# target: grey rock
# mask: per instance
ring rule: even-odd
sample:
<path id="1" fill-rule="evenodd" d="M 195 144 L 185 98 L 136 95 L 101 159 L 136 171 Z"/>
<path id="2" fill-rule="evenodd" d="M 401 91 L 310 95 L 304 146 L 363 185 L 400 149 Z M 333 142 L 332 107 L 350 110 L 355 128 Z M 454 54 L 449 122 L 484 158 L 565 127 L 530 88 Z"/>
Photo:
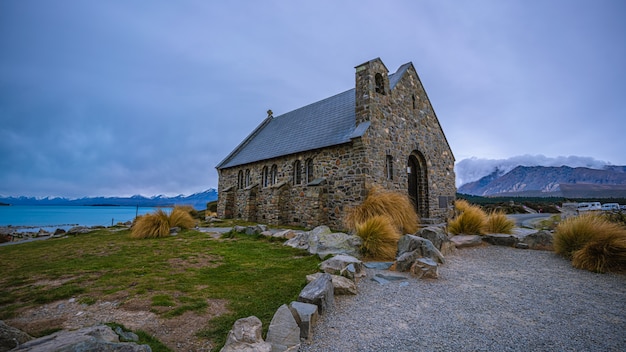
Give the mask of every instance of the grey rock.
<path id="1" fill-rule="evenodd" d="M 342 233 L 332 233 L 330 229 L 326 226 L 319 226 L 314 229 L 307 232 L 295 234 L 295 236 L 283 244 L 295 248 L 307 250 L 312 254 L 316 254 L 322 259 L 329 255 L 338 254 L 346 254 L 354 256 L 359 255 L 359 248 L 362 242 L 359 236 Z"/>
<path id="2" fill-rule="evenodd" d="M 130 331 L 126 331 L 122 330 L 122 328 L 118 326 L 117 328 L 116 326 L 115 332 L 119 335 L 120 339 L 124 341 L 137 342 L 139 339 L 138 335 Z"/>
<path id="3" fill-rule="evenodd" d="M 285 246 L 289 246 L 294 248 L 306 250 L 309 250 L 309 232 L 305 232 L 303 233 L 299 233 L 297 234 L 292 238 L 288 240 L 284 243 Z"/>
<path id="4" fill-rule="evenodd" d="M 374 276 L 379 277 L 385 279 L 389 281 L 396 281 L 403 280 L 407 280 L 407 278 L 403 276 L 393 275 L 387 275 L 378 273 Z"/>
<path id="5" fill-rule="evenodd" d="M 553 235 L 551 232 L 542 230 L 535 233 L 530 234 L 524 237 L 522 241 L 523 243 L 527 244 L 530 249 L 541 250 L 546 250 L 553 251 Z"/>
<path id="6" fill-rule="evenodd" d="M 219 352 L 270 352 L 272 349 L 272 345 L 262 339 L 262 323 L 256 316 L 250 316 L 250 317 L 238 319 L 233 325 L 233 328 L 229 331 L 225 345 Z"/>
<path id="7" fill-rule="evenodd" d="M 357 295 L 357 286 L 354 281 L 342 276 L 336 275 L 331 275 L 334 295 Z M 311 274 L 306 276 L 307 282 L 311 282 L 316 279 L 324 273 L 317 273 Z"/>
<path id="8" fill-rule="evenodd" d="M 456 248 L 459 248 L 474 247 L 482 245 L 483 243 L 481 236 L 477 235 L 457 235 L 452 237 L 451 236 L 450 241 L 454 244 Z"/>
<path id="9" fill-rule="evenodd" d="M 357 279 L 366 275 L 366 273 L 363 267 L 363 262 L 360 260 L 350 255 L 340 254 L 326 260 L 320 264 L 320 270 L 327 273 L 334 275 L 338 275 L 346 277 L 353 280 Z"/>
<path id="10" fill-rule="evenodd" d="M 2 321 L 0 319 L 0 352 L 8 351 L 22 344 L 34 339 L 33 337 L 22 331 L 18 329 L 11 326 L 7 325 Z"/>
<path id="11" fill-rule="evenodd" d="M 261 236 L 268 237 L 273 237 L 273 233 L 270 231 L 264 231 L 260 233 Z"/>
<path id="12" fill-rule="evenodd" d="M 271 343 L 272 345 L 272 352 L 283 352 L 295 346 L 300 346 L 300 337 L 301 333 L 299 324 L 291 309 L 286 304 L 282 304 L 278 309 L 271 320 L 267 335 L 266 342 Z"/>
<path id="13" fill-rule="evenodd" d="M 29 341 L 12 350 L 13 351 L 45 352 L 54 351 L 73 351 L 126 352 L 150 352 L 151 348 L 147 345 L 141 345 L 131 342 L 120 343 L 118 335 L 109 327 L 104 325 L 98 325 L 74 331 L 59 331 L 53 334 Z"/>
<path id="14" fill-rule="evenodd" d="M 376 282 L 380 284 L 381 285 L 385 285 L 389 283 L 390 283 L 390 281 L 378 276 L 373 276 L 371 280 Z"/>
<path id="15" fill-rule="evenodd" d="M 233 227 L 233 230 L 238 233 L 244 233 L 246 232 L 246 228 L 245 226 L 241 226 L 237 225 Z"/>
<path id="16" fill-rule="evenodd" d="M 429 258 L 418 258 L 413 264 L 410 269 L 411 274 L 419 278 L 429 278 L 438 279 L 438 264 L 433 260 Z"/>
<path id="17" fill-rule="evenodd" d="M 482 240 L 493 245 L 505 246 L 514 247 L 517 242 L 519 241 L 518 238 L 512 235 L 506 234 L 488 234 L 483 236 Z"/>
<path id="18" fill-rule="evenodd" d="M 519 242 L 515 244 L 515 248 L 522 249 L 529 249 L 529 245 L 527 243 Z"/>
<path id="19" fill-rule="evenodd" d="M 441 253 L 429 240 L 413 235 L 403 235 L 398 242 L 398 256 L 396 259 L 396 270 L 401 272 L 410 270 L 411 267 L 416 260 L 420 258 L 430 258 L 439 263 L 445 263 L 445 259 Z"/>
<path id="20" fill-rule="evenodd" d="M 58 228 L 54 231 L 53 235 L 55 236 L 59 236 L 67 234 L 66 233 L 66 231 L 64 229 Z"/>
<path id="21" fill-rule="evenodd" d="M 323 273 L 322 275 L 305 286 L 299 295 L 297 301 L 306 303 L 315 304 L 318 308 L 319 315 L 322 315 L 334 305 L 334 289 L 331 275 L 327 273 Z"/>
<path id="22" fill-rule="evenodd" d="M 296 318 L 296 322 L 297 321 L 300 328 L 300 338 L 308 342 L 312 340 L 313 334 L 313 328 L 317 322 L 318 316 L 318 309 L 316 305 L 300 302 L 294 301 L 290 303 L 289 307 Z"/>
<path id="23" fill-rule="evenodd" d="M 288 230 L 279 231 L 273 234 L 272 236 L 276 238 L 279 238 L 288 240 L 293 238 L 297 235 L 296 231 L 288 229 Z"/>
<path id="24" fill-rule="evenodd" d="M 448 237 L 443 228 L 435 226 L 429 226 L 419 230 L 415 235 L 429 240 L 440 252 L 444 243 L 450 242 Z"/>
<path id="25" fill-rule="evenodd" d="M 393 264 L 393 262 L 367 262 L 363 264 L 366 268 L 382 270 L 388 270 Z"/>
<path id="26" fill-rule="evenodd" d="M 75 235 L 88 233 L 92 230 L 87 227 L 83 226 L 76 226 L 71 228 L 65 233 L 68 235 Z"/>

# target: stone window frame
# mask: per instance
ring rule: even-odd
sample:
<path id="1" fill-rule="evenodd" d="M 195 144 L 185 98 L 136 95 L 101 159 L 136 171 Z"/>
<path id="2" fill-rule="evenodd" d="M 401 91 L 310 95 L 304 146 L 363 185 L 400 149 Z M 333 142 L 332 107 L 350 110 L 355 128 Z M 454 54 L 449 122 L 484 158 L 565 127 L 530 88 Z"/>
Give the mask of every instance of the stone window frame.
<path id="1" fill-rule="evenodd" d="M 244 187 L 249 187 L 251 183 L 251 176 L 250 169 L 246 169 L 244 175 Z"/>
<path id="2" fill-rule="evenodd" d="M 237 179 L 237 188 L 240 189 L 244 188 L 244 175 L 243 170 L 239 170 L 238 172 Z"/>
<path id="3" fill-rule="evenodd" d="M 385 165 L 385 169 L 386 179 L 389 180 L 393 180 L 393 156 L 389 154 L 386 155 Z"/>
<path id="4" fill-rule="evenodd" d="M 305 183 L 309 183 L 313 181 L 314 179 L 314 169 L 313 158 L 308 158 L 305 163 Z"/>
<path id="5" fill-rule="evenodd" d="M 301 161 L 299 160 L 295 160 L 293 164 L 293 183 L 294 185 L 298 185 L 302 183 L 302 168 Z"/>
<path id="6" fill-rule="evenodd" d="M 269 183 L 269 170 L 267 166 L 264 166 L 262 169 L 261 178 L 262 176 L 262 187 L 268 187 Z"/>
<path id="7" fill-rule="evenodd" d="M 277 164 L 273 164 L 270 169 L 269 174 L 269 185 L 273 185 L 277 184 L 278 174 Z"/>

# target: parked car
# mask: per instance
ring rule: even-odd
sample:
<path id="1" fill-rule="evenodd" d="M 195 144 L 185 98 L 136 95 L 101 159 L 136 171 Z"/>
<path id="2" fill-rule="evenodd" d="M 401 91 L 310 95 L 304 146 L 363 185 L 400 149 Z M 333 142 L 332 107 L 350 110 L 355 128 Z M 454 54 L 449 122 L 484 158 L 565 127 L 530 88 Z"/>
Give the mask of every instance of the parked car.
<path id="1" fill-rule="evenodd" d="M 600 210 L 603 208 L 599 202 L 584 202 L 578 204 L 577 209 L 578 212 L 582 212 Z"/>
<path id="2" fill-rule="evenodd" d="M 606 204 L 602 204 L 602 208 L 600 208 L 604 211 L 620 211 L 620 205 L 617 203 L 604 203 Z"/>

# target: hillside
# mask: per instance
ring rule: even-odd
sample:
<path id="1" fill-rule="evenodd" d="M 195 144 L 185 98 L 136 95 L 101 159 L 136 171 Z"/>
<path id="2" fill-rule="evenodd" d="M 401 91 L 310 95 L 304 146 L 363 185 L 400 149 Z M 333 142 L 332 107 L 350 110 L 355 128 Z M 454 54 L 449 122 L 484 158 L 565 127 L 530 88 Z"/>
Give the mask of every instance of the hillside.
<path id="1" fill-rule="evenodd" d="M 467 183 L 458 188 L 458 193 L 482 196 L 514 196 L 584 198 L 594 197 L 599 198 L 614 198 L 626 196 L 626 166 L 608 166 L 603 169 L 594 169 L 582 167 L 573 168 L 568 166 L 554 167 L 532 166 L 519 166 L 506 173 L 502 174 L 497 168 L 493 173 L 473 182 Z"/>
<path id="2" fill-rule="evenodd" d="M 160 195 L 158 196 L 148 197 L 137 195 L 130 197 L 88 197 L 76 199 L 61 198 L 57 197 L 53 198 L 39 198 L 22 196 L 20 197 L 0 197 L 0 203 L 5 203 L 11 205 L 67 205 L 92 206 L 103 205 L 126 206 L 140 206 L 151 207 L 162 206 L 185 205 L 190 205 L 199 210 L 206 208 L 206 204 L 217 199 L 217 191 L 213 188 L 208 190 L 187 196 L 180 195 L 173 197 L 169 197 Z"/>

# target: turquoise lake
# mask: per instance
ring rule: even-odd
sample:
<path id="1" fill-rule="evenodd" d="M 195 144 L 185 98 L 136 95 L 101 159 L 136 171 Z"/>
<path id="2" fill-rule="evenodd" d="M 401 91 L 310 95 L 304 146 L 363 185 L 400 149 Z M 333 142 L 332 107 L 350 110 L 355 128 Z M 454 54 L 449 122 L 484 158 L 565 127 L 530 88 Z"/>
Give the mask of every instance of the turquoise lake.
<path id="1" fill-rule="evenodd" d="M 121 222 L 132 221 L 138 215 L 154 212 L 157 208 L 153 207 L 114 206 L 0 206 L 0 226 L 4 226 L 54 228 L 64 228 L 77 225 L 88 226 L 109 226 Z"/>

